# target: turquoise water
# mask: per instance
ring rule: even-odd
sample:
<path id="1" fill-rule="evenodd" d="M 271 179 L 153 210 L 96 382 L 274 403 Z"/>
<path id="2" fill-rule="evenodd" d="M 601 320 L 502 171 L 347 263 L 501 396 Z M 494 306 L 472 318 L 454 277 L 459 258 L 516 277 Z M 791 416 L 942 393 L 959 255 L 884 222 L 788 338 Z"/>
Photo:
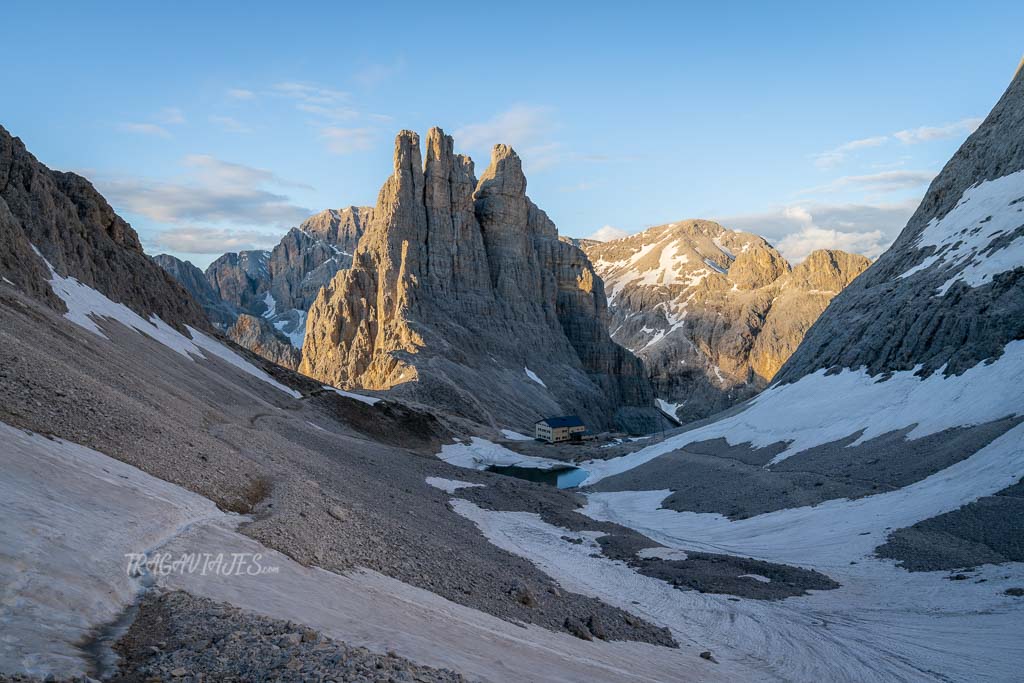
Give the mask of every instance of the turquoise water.
<path id="1" fill-rule="evenodd" d="M 487 471 L 554 486 L 560 489 L 572 488 L 579 485 L 589 475 L 585 469 L 569 466 L 545 470 L 536 468 L 512 466 L 490 466 Z"/>

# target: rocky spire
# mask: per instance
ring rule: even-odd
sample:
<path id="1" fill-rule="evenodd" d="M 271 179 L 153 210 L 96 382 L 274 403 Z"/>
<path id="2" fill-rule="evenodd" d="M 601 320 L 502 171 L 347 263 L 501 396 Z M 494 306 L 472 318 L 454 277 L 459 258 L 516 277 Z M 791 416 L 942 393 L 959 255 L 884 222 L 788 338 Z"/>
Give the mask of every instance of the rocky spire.
<path id="1" fill-rule="evenodd" d="M 301 371 L 338 386 L 389 389 L 406 396 L 442 405 L 473 419 L 523 426 L 554 412 L 582 413 L 594 427 L 612 427 L 621 405 L 635 406 L 631 428 L 654 427 L 653 395 L 637 360 L 607 337 L 605 294 L 585 255 L 576 246 L 559 241 L 553 222 L 525 196 L 526 182 L 519 157 L 508 145 L 495 146 L 489 167 L 477 183 L 470 158 L 455 154 L 453 139 L 436 127 L 426 135 L 425 162 L 421 165 L 418 135 L 405 130 L 397 135 L 394 172 L 382 186 L 372 221 L 357 248 L 351 270 L 340 272 L 321 292 L 309 313 Z M 639 426 L 636 416 L 645 412 L 651 424 Z M 526 366 L 546 381 L 536 383 L 525 371 Z"/>

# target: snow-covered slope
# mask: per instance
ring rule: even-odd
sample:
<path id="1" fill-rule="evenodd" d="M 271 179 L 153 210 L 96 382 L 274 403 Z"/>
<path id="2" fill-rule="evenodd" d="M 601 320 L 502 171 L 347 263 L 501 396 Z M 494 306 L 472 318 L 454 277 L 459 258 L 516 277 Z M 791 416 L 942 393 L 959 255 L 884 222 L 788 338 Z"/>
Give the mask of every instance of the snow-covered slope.
<path id="1" fill-rule="evenodd" d="M 870 264 L 867 258 L 838 251 L 817 250 L 794 269 L 771 245 L 757 235 L 729 230 L 711 221 L 689 220 L 651 228 L 638 234 L 610 242 L 587 242 L 583 247 L 608 287 L 612 337 L 642 358 L 659 397 L 665 402 L 662 408 L 685 422 L 704 417 L 745 399 L 764 388 L 802 340 L 803 335 L 834 296 Z"/>

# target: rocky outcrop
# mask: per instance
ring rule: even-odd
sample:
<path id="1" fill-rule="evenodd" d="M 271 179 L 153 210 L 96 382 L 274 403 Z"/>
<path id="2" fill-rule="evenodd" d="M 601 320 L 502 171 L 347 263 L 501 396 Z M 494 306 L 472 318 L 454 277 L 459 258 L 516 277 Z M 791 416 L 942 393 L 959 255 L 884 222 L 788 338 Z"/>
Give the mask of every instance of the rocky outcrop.
<path id="1" fill-rule="evenodd" d="M 371 221 L 357 247 L 351 269 L 340 271 L 317 298 L 310 311 L 300 371 L 340 387 L 390 390 L 400 396 L 444 406 L 476 420 L 502 425 L 526 427 L 542 417 L 558 413 L 578 413 L 595 429 L 620 425 L 635 430 L 656 427 L 660 419 L 651 408 L 654 398 L 639 361 L 608 338 L 604 289 L 585 254 L 573 245 L 560 241 L 553 223 L 525 194 L 526 182 L 518 155 L 506 145 L 495 146 L 489 166 L 478 182 L 470 158 L 453 153 L 453 139 L 435 127 L 427 136 L 425 162 L 421 156 L 419 135 L 405 130 L 396 137 L 393 174 L 384 182 Z"/>
<path id="2" fill-rule="evenodd" d="M 341 209 L 328 209 L 315 214 L 307 219 L 299 226 L 299 230 L 338 248 L 341 253 L 350 257 L 354 252 L 360 238 L 373 216 L 373 207 L 360 207 L 351 206 Z M 347 263 L 342 267 L 348 267 Z"/>
<path id="3" fill-rule="evenodd" d="M 922 377 L 940 371 L 957 375 L 984 360 L 1000 356 L 1008 342 L 1024 338 L 1024 73 L 1019 70 L 1010 86 L 980 127 L 969 137 L 933 181 L 915 214 L 891 247 L 867 271 L 840 294 L 808 333 L 803 343 L 778 375 L 782 382 L 794 381 L 821 368 L 866 368 L 872 374 L 915 369 Z"/>
<path id="4" fill-rule="evenodd" d="M 59 275 L 73 278 L 147 318 L 155 315 L 181 331 L 187 325 L 208 330 L 209 324 L 199 306 L 177 281 L 145 255 L 135 231 L 120 217 L 86 179 L 78 175 L 50 170 L 27 151 L 22 141 L 0 128 L 0 277 L 63 312 L 65 306 L 49 287 L 50 272 L 43 257 Z"/>
<path id="5" fill-rule="evenodd" d="M 221 299 L 210 285 L 202 271 L 190 262 L 181 260 L 168 254 L 160 254 L 153 257 L 153 261 L 171 275 L 182 285 L 202 308 L 208 318 L 214 325 L 223 330 L 233 325 L 238 316 L 238 310 L 231 304 Z"/>
<path id="6" fill-rule="evenodd" d="M 266 298 L 270 283 L 270 272 L 268 267 L 270 252 L 261 250 L 251 250 L 224 254 L 209 265 L 205 272 L 206 279 L 218 297 L 242 311 L 261 314 L 269 308 Z"/>
<path id="7" fill-rule="evenodd" d="M 729 230 L 712 221 L 690 220 L 651 228 L 636 235 L 606 243 L 590 242 L 584 247 L 609 291 L 612 338 L 636 353 L 643 360 L 664 410 L 685 422 L 705 417 L 748 398 L 765 387 L 801 342 L 804 335 L 833 297 L 870 265 L 866 257 L 829 250 L 816 251 L 793 269 L 777 250 L 757 235 Z"/>
<path id="8" fill-rule="evenodd" d="M 208 267 L 205 276 L 215 295 L 237 311 L 264 318 L 296 348 L 301 348 L 305 331 L 306 313 L 322 287 L 329 282 L 338 271 L 351 266 L 352 254 L 374 209 L 365 207 L 349 207 L 342 209 L 329 209 L 309 217 L 297 228 L 292 228 L 271 251 L 247 251 L 223 254 Z"/>
<path id="9" fill-rule="evenodd" d="M 292 345 L 289 340 L 278 332 L 269 321 L 263 318 L 241 313 L 227 334 L 234 342 L 275 363 L 293 370 L 297 369 L 301 358 L 301 352 Z"/>

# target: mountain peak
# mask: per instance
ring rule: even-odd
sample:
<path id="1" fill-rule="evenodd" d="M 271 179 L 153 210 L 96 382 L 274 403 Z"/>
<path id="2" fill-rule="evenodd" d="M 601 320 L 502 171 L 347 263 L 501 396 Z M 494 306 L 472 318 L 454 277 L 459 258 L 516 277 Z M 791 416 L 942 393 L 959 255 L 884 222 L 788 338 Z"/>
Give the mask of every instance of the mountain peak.
<path id="1" fill-rule="evenodd" d="M 526 181 L 519 156 L 508 145 L 496 145 L 484 175 L 476 182 L 471 159 L 453 154 L 454 141 L 438 127 L 426 135 L 425 165 L 420 163 L 419 136 L 406 130 L 397 135 L 395 147 L 395 173 L 384 182 L 371 223 L 360 243 L 351 269 L 340 272 L 320 294 L 310 310 L 301 370 L 313 377 L 344 388 L 389 389 L 397 395 L 435 403 L 440 400 L 458 412 L 486 422 L 527 426 L 547 414 L 579 413 L 594 427 L 651 428 L 660 420 L 651 407 L 654 399 L 638 360 L 608 338 L 604 290 L 585 255 L 574 245 L 560 241 L 554 223 L 525 195 Z M 545 380 L 543 386 L 529 378 L 524 366 Z"/>

